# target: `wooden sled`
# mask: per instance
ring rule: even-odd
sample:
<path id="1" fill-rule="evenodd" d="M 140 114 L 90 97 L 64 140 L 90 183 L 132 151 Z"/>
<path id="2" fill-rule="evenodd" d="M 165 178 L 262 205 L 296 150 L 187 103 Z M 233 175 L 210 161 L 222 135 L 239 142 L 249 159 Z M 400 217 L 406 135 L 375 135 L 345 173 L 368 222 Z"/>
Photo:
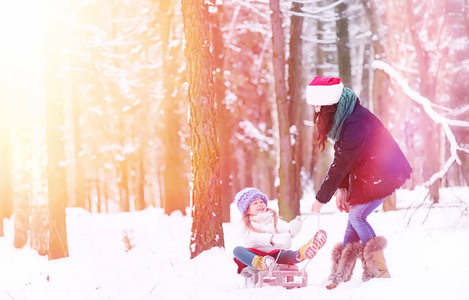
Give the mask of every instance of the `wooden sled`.
<path id="1" fill-rule="evenodd" d="M 288 289 L 294 288 L 307 287 L 307 278 L 308 276 L 306 271 L 304 268 L 300 271 L 297 265 L 278 264 L 273 270 L 260 271 L 254 268 L 250 267 L 246 267 L 242 270 L 241 274 L 245 279 L 245 287 L 249 287 L 278 286 L 282 286 Z"/>

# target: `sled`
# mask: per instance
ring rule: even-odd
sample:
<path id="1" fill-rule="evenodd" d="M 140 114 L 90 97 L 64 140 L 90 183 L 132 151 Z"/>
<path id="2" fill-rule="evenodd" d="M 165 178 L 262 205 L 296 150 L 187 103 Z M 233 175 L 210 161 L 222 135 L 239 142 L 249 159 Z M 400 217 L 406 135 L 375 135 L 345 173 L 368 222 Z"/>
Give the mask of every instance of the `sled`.
<path id="1" fill-rule="evenodd" d="M 306 287 L 308 274 L 304 268 L 300 271 L 297 265 L 283 264 L 277 264 L 275 268 L 271 270 L 260 271 L 254 268 L 250 267 L 246 267 L 242 270 L 241 274 L 245 279 L 245 287 L 252 287 L 259 288 L 265 286 L 280 286 L 284 287 L 288 289 L 295 288 Z"/>

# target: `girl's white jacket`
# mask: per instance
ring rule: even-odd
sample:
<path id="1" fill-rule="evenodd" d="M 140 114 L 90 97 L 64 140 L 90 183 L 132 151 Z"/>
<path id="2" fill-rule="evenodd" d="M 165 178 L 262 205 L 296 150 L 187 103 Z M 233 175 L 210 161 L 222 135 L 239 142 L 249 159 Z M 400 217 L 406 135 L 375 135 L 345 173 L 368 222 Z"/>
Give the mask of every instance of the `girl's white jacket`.
<path id="1" fill-rule="evenodd" d="M 274 221 L 274 215 L 272 211 L 268 211 L 251 217 L 251 221 L 252 227 L 261 232 L 252 231 L 245 227 L 244 243 L 246 248 L 254 248 L 261 251 L 269 253 L 269 252 L 280 249 L 289 249 L 291 246 L 291 239 L 297 232 L 292 232 L 297 230 L 290 231 L 291 225 L 279 218 L 277 220 L 277 228 L 275 228 Z M 271 237 L 273 241 L 273 246 L 271 243 Z"/>

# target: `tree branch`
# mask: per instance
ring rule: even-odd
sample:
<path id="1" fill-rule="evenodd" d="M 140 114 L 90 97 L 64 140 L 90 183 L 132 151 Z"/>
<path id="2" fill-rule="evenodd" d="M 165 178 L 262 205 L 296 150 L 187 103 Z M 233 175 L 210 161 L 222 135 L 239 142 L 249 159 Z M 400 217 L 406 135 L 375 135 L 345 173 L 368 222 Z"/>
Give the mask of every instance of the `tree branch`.
<path id="1" fill-rule="evenodd" d="M 383 70 L 391 79 L 395 80 L 409 98 L 421 105 L 429 117 L 437 124 L 441 124 L 442 127 L 447 139 L 450 144 L 450 156 L 446 162 L 442 170 L 432 175 L 425 185 L 427 187 L 431 186 L 435 181 L 444 177 L 453 163 L 456 162 L 460 165 L 462 165 L 461 161 L 458 155 L 457 151 L 461 151 L 469 153 L 469 149 L 465 148 L 459 146 L 453 133 L 450 127 L 451 126 L 469 127 L 469 122 L 460 120 L 452 120 L 442 116 L 435 111 L 430 100 L 422 96 L 408 85 L 407 80 L 388 64 L 382 61 L 377 61 L 377 60 L 372 63 L 372 68 Z"/>

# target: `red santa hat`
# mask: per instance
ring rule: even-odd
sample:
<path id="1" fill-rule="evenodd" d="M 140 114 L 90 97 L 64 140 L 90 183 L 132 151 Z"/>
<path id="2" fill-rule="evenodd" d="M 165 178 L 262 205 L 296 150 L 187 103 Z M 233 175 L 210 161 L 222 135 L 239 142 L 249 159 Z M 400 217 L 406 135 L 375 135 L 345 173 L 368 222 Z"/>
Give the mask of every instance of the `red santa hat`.
<path id="1" fill-rule="evenodd" d="M 306 102 L 311 105 L 319 106 L 332 105 L 338 103 L 341 97 L 343 90 L 344 86 L 340 78 L 330 77 L 323 77 L 317 76 L 312 80 L 306 88 Z"/>

